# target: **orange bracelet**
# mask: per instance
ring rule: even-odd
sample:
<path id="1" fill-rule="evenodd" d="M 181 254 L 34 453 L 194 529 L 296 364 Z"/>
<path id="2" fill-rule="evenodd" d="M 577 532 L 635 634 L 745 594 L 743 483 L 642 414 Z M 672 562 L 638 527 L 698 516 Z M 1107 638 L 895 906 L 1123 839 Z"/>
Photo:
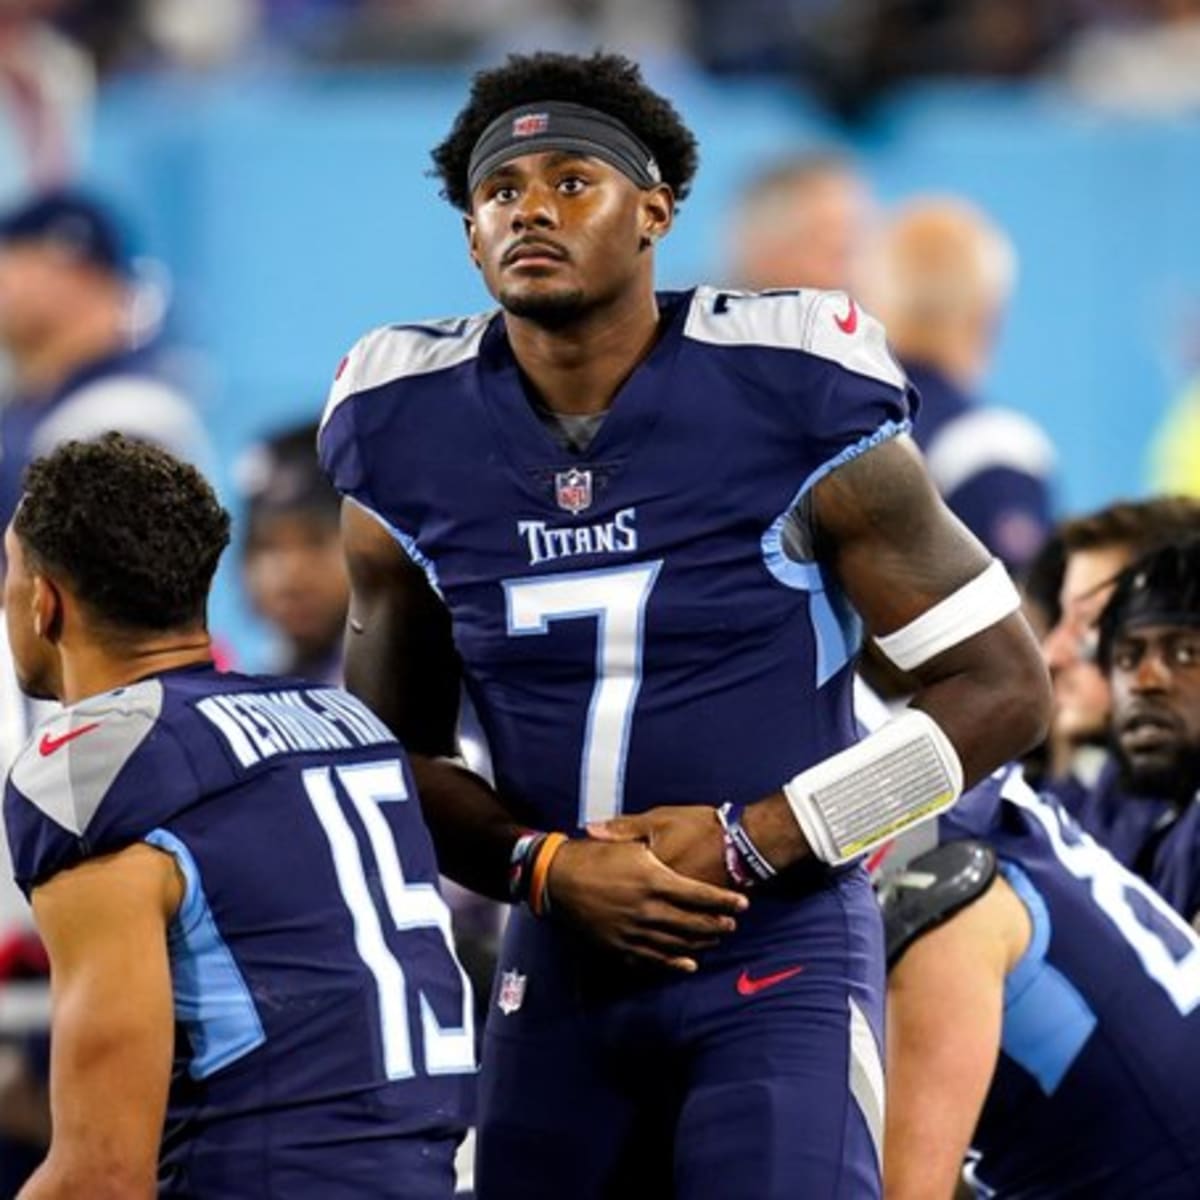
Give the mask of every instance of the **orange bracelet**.
<path id="1" fill-rule="evenodd" d="M 569 840 L 567 836 L 559 832 L 553 832 L 548 834 L 539 850 L 533 865 L 529 895 L 529 907 L 535 916 L 544 916 L 546 909 L 546 887 L 550 866 L 554 857 L 564 844 Z"/>

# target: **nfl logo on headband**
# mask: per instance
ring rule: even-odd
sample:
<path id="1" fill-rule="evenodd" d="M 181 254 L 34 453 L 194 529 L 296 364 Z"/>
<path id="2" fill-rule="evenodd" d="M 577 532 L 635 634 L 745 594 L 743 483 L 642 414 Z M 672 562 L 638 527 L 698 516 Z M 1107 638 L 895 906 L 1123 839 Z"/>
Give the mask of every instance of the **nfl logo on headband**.
<path id="1" fill-rule="evenodd" d="M 556 498 L 559 507 L 575 515 L 589 507 L 592 502 L 592 471 L 573 468 L 568 471 L 555 473 Z"/>
<path id="2" fill-rule="evenodd" d="M 512 124 L 512 136 L 518 138 L 530 137 L 545 132 L 549 125 L 549 113 L 529 113 L 514 118 Z"/>

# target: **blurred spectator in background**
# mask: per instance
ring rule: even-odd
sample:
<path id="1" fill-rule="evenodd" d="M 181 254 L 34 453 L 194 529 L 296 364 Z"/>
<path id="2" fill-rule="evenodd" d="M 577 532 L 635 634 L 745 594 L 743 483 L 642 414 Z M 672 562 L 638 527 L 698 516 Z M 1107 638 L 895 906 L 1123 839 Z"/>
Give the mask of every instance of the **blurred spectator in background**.
<path id="1" fill-rule="evenodd" d="M 981 212 L 957 198 L 926 198 L 911 201 L 886 223 L 865 254 L 861 292 L 864 302 L 888 329 L 890 343 L 923 400 L 913 429 L 934 481 L 950 507 L 992 552 L 1018 576 L 1037 552 L 1052 529 L 1052 473 L 1056 456 L 1047 437 L 1031 419 L 1015 411 L 981 404 L 976 396 L 991 361 L 996 334 L 1015 282 L 1016 256 L 1005 234 Z"/>
<path id="2" fill-rule="evenodd" d="M 254 609 L 269 625 L 278 643 L 270 668 L 271 672 L 334 685 L 341 682 L 342 642 L 349 599 L 349 588 L 339 531 L 340 499 L 320 469 L 316 455 L 316 423 L 284 431 L 249 449 L 237 469 L 238 481 L 246 504 L 242 564 L 244 584 Z"/>
<path id="3" fill-rule="evenodd" d="M 0 345 L 10 357 L 13 389 L 0 412 L 0 526 L 7 525 L 18 502 L 25 465 L 67 438 L 89 439 L 111 429 L 154 442 L 201 466 L 208 455 L 207 439 L 198 418 L 179 387 L 168 379 L 154 330 L 135 328 L 136 295 L 127 247 L 115 219 L 98 201 L 81 193 L 60 191 L 44 194 L 0 218 Z"/>
<path id="4" fill-rule="evenodd" d="M 58 0 L 4 0 L 0 5 L 0 205 L 12 204 L 31 190 L 61 185 L 76 171 L 86 122 L 90 115 L 95 77 L 86 55 L 46 19 L 64 5 Z"/>
<path id="5" fill-rule="evenodd" d="M 1169 497 L 1137 502 L 1118 502 L 1096 512 L 1064 522 L 1059 530 L 1065 554 L 1059 605 L 1059 619 L 1043 641 L 1043 651 L 1052 679 L 1054 704 L 1045 787 L 1053 792 L 1084 828 L 1125 865 L 1148 877 L 1150 851 L 1175 814 L 1172 805 L 1162 797 L 1133 795 L 1109 749 L 1111 694 L 1107 680 L 1096 660 L 1097 623 L 1120 572 L 1132 562 L 1159 547 L 1200 534 L 1200 501 Z"/>
<path id="6" fill-rule="evenodd" d="M 801 80 L 843 118 L 856 119 L 866 114 L 880 94 L 915 77 L 979 75 L 1016 78 L 1036 71 L 1060 44 L 1069 22 L 1065 4 L 1034 0 L 896 0 L 745 0 L 691 0 L 694 51 L 708 69 L 722 73 L 782 74 Z"/>
<path id="7" fill-rule="evenodd" d="M 849 290 L 854 258 L 861 250 L 873 206 L 868 186 L 848 158 L 833 151 L 789 156 L 771 164 L 754 177 L 742 193 L 731 222 L 730 266 L 733 284 L 755 290 L 804 286 L 826 290 Z"/>
<path id="8" fill-rule="evenodd" d="M 1142 114 L 1170 114 L 1200 107 L 1200 0 L 1103 0 L 1085 6 L 1091 20 L 1073 39 L 1063 60 L 1063 75 L 1070 86 L 1088 103 Z"/>

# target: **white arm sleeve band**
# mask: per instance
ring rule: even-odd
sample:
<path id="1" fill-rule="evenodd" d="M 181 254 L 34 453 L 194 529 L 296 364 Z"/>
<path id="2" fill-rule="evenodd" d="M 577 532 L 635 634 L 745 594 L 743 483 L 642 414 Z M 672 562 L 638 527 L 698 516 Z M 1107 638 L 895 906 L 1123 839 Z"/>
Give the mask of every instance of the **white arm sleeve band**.
<path id="1" fill-rule="evenodd" d="M 934 719 L 922 711 L 909 708 L 861 741 L 801 773 L 782 786 L 785 796 L 814 856 L 834 866 L 853 858 L 914 825 L 950 807 L 962 793 L 963 781 L 962 765 L 952 743 Z"/>
<path id="2" fill-rule="evenodd" d="M 1000 560 L 994 560 L 983 572 L 900 629 L 875 640 L 889 660 L 902 670 L 912 670 L 946 650 L 998 622 L 1019 608 L 1020 597 Z"/>

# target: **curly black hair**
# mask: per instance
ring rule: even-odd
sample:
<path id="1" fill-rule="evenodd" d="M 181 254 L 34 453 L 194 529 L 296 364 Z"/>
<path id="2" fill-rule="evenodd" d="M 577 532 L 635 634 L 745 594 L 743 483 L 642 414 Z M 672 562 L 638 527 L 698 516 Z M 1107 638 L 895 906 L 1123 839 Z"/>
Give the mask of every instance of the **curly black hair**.
<path id="1" fill-rule="evenodd" d="M 621 120 L 653 153 L 664 179 L 680 202 L 687 196 L 698 165 L 697 141 L 671 103 L 644 84 L 639 66 L 624 56 L 597 51 L 589 57 L 547 52 L 510 56 L 503 66 L 475 74 L 468 103 L 457 116 L 449 136 L 431 152 L 444 197 L 463 213 L 471 209 L 467 180 L 470 155 L 481 134 L 494 119 L 514 107 L 542 100 L 556 100 L 586 105 Z"/>
<path id="2" fill-rule="evenodd" d="M 156 446 L 111 432 L 93 441 L 68 441 L 30 465 L 24 479 L 24 493 L 12 526 L 34 568 L 61 574 L 100 621 L 122 632 L 161 631 L 194 627 L 205 622 L 208 592 L 219 559 L 230 538 L 230 517 L 200 472 Z"/>

